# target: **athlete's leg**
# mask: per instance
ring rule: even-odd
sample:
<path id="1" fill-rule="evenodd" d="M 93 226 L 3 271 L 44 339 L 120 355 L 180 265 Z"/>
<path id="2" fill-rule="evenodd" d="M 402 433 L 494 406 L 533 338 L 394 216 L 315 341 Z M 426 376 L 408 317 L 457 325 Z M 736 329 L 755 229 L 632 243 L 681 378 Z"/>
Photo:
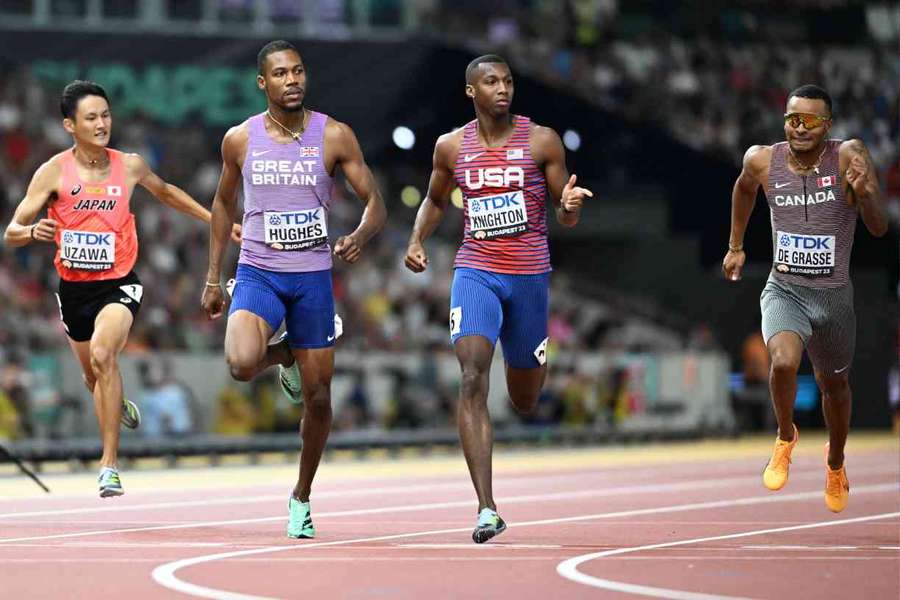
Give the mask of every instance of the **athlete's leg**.
<path id="1" fill-rule="evenodd" d="M 792 441 L 794 437 L 793 415 L 797 386 L 797 373 L 802 359 L 803 343 L 798 334 L 793 331 L 781 331 L 769 338 L 768 347 L 771 359 L 770 380 L 770 390 L 777 422 L 779 438 L 784 441 Z"/>
<path id="2" fill-rule="evenodd" d="M 67 337 L 70 347 L 82 368 L 82 379 L 88 391 L 93 394 L 96 378 L 91 367 L 90 354 L 90 340 L 79 342 Z"/>
<path id="3" fill-rule="evenodd" d="M 847 369 L 840 374 L 828 373 L 814 369 L 816 381 L 822 394 L 822 405 L 824 417 L 829 433 L 829 450 L 827 460 L 830 469 L 839 469 L 844 464 L 844 449 L 849 430 L 851 413 L 852 397 Z"/>
<path id="4" fill-rule="evenodd" d="M 248 381 L 267 368 L 276 364 L 290 366 L 294 360 L 286 340 L 273 344 L 267 344 L 274 331 L 265 319 L 247 310 L 236 310 L 229 316 L 225 336 L 225 350 L 226 360 L 233 378 L 240 381 Z"/>
<path id="5" fill-rule="evenodd" d="M 304 413 L 300 427 L 302 442 L 298 480 L 293 491 L 293 497 L 302 502 L 308 502 L 312 483 L 330 432 L 332 421 L 332 412 L 330 387 L 334 369 L 334 346 L 320 348 L 293 348 L 293 355 L 299 366 L 304 396 Z"/>
<path id="6" fill-rule="evenodd" d="M 528 369 L 518 369 L 506 364 L 506 376 L 507 386 L 511 401 L 515 409 L 522 415 L 530 415 L 536 407 L 538 399 L 546 378 L 546 365 Z"/>
<path id="7" fill-rule="evenodd" d="M 268 340 L 285 319 L 286 309 L 278 290 L 284 274 L 266 271 L 240 263 L 237 269 L 226 330 L 225 349 L 226 360 L 233 378 L 242 381 L 248 381 L 273 364 L 292 365 L 294 360 L 286 340 L 270 345 Z"/>
<path id="8" fill-rule="evenodd" d="M 458 427 L 463 450 L 472 481 L 476 491 L 480 511 L 485 508 L 497 510 L 492 493 L 492 427 L 487 405 L 487 399 L 489 387 L 489 375 L 494 349 L 493 343 L 485 337 L 478 335 L 469 335 L 458 339 L 455 344 L 455 352 L 462 371 L 458 408 Z"/>
<path id="9" fill-rule="evenodd" d="M 461 378 L 457 413 L 459 434 L 466 461 L 479 503 L 479 511 L 486 508 L 495 511 L 496 507 L 492 493 L 492 453 L 493 433 L 487 403 L 490 370 L 494 349 L 504 319 L 501 295 L 503 291 L 502 281 L 495 274 L 472 269 L 460 268 L 455 271 L 451 291 L 450 330 L 455 353 L 461 368 Z"/>
<path id="10" fill-rule="evenodd" d="M 102 308 L 95 319 L 94 332 L 89 343 L 90 366 L 95 380 L 93 395 L 103 446 L 103 454 L 100 461 L 101 467 L 116 467 L 123 399 L 122 382 L 118 362 L 118 356 L 125 344 L 133 321 L 133 316 L 130 310 L 121 304 L 111 303 Z"/>
<path id="11" fill-rule="evenodd" d="M 520 414 L 530 414 L 535 408 L 546 377 L 546 358 L 549 311 L 549 274 L 504 276 L 503 280 L 508 293 L 503 302 L 503 322 L 499 337 L 502 345 L 506 368 L 507 389 L 513 405 Z"/>

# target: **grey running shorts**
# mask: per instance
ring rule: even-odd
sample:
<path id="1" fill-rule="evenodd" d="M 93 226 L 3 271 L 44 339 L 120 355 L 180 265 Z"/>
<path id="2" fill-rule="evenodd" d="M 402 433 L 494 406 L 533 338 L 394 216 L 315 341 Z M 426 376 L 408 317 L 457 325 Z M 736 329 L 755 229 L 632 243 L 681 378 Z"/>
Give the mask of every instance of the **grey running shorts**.
<path id="1" fill-rule="evenodd" d="M 762 331 L 766 344 L 776 334 L 783 331 L 793 331 L 799 335 L 816 370 L 826 375 L 845 373 L 849 370 L 854 354 L 856 335 L 856 321 L 853 303 L 853 288 L 851 283 L 839 288 L 810 288 L 779 281 L 771 274 L 761 294 Z"/>

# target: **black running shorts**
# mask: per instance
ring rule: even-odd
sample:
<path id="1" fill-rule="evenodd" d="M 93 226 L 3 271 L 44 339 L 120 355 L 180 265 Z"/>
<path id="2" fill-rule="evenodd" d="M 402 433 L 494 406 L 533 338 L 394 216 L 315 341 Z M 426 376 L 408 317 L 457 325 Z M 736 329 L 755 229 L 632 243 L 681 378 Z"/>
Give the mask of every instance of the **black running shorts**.
<path id="1" fill-rule="evenodd" d="M 80 282 L 72 282 L 60 279 L 57 297 L 60 309 L 60 315 L 69 337 L 76 342 L 88 341 L 92 337 L 96 317 L 105 306 L 112 303 L 120 303 L 130 310 L 133 316 L 136 317 L 142 300 L 143 286 L 133 270 L 123 278 L 108 280 Z"/>

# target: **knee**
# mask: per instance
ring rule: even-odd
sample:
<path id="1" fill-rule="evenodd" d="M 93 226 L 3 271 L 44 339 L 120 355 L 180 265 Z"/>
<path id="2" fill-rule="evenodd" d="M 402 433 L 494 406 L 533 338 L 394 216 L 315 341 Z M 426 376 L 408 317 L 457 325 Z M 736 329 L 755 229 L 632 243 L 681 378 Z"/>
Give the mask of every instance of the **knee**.
<path id="1" fill-rule="evenodd" d="M 461 395 L 464 400 L 475 399 L 486 395 L 488 375 L 488 370 L 481 365 L 464 365 L 462 370 L 461 385 Z"/>
<path id="2" fill-rule="evenodd" d="M 91 365 L 95 378 L 107 374 L 114 369 L 116 362 L 116 353 L 107 347 L 98 345 L 99 346 L 92 346 L 90 350 L 90 359 Z M 88 378 L 85 377 L 86 383 Z"/>
<path id="3" fill-rule="evenodd" d="M 773 376 L 786 376 L 795 375 L 799 368 L 801 356 L 788 351 L 779 349 L 772 352 L 771 361 L 771 372 Z"/>
<path id="4" fill-rule="evenodd" d="M 538 402 L 540 393 L 539 391 L 530 392 L 510 392 L 510 395 L 512 403 L 517 412 L 522 415 L 529 415 L 534 412 Z"/>
<path id="5" fill-rule="evenodd" d="M 330 382 L 317 382 L 309 384 L 304 383 L 302 387 L 303 389 L 303 398 L 304 404 L 307 410 L 313 410 L 317 411 L 330 410 L 331 406 L 330 387 Z"/>
<path id="6" fill-rule="evenodd" d="M 823 396 L 830 401 L 835 402 L 840 402 L 849 400 L 849 379 L 845 376 L 824 376 L 818 373 L 816 373 L 816 381 L 818 386 L 822 392 Z"/>
<path id="7" fill-rule="evenodd" d="M 247 361 L 243 361 L 233 356 L 228 356 L 227 361 L 231 376 L 235 380 L 244 382 L 249 381 L 253 378 L 255 374 L 254 365 Z"/>

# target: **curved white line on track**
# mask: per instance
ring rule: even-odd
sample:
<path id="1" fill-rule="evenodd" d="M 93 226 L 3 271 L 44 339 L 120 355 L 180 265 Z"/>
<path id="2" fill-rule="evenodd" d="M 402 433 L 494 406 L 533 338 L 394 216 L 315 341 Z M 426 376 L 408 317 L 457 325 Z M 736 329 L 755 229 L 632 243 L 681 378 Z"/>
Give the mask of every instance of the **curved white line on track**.
<path id="1" fill-rule="evenodd" d="M 586 585 L 611 591 L 636 595 L 677 600 L 752 600 L 744 597 L 709 594 L 626 583 L 587 575 L 578 570 L 579 565 L 596 559 L 642 551 L 674 547 L 707 542 L 741 538 L 767 534 L 840 525 L 900 517 L 900 512 L 894 512 L 840 520 L 817 522 L 799 525 L 773 528 L 670 542 L 610 550 L 577 556 L 561 562 L 557 567 L 557 573 L 569 580 Z"/>
<path id="2" fill-rule="evenodd" d="M 449 529 L 413 532 L 366 538 L 356 538 L 326 542 L 317 542 L 300 545 L 275 546 L 192 557 L 164 564 L 153 570 L 152 576 L 155 581 L 164 587 L 193 596 L 218 600 L 275 600 L 270 597 L 252 595 L 196 585 L 179 579 L 175 573 L 179 570 L 187 567 L 225 559 L 287 551 L 323 547 L 348 545 L 361 543 L 465 532 L 470 532 L 470 527 Z M 653 514 L 679 512 L 715 508 L 742 506 L 817 498 L 821 498 L 821 490 L 810 492 L 759 496 L 732 500 L 714 501 L 603 513 L 529 521 L 513 524 L 515 528 L 624 517 Z M 892 483 L 855 487 L 854 495 L 897 490 L 897 484 Z M 694 598 L 689 600 L 710 600 Z"/>

